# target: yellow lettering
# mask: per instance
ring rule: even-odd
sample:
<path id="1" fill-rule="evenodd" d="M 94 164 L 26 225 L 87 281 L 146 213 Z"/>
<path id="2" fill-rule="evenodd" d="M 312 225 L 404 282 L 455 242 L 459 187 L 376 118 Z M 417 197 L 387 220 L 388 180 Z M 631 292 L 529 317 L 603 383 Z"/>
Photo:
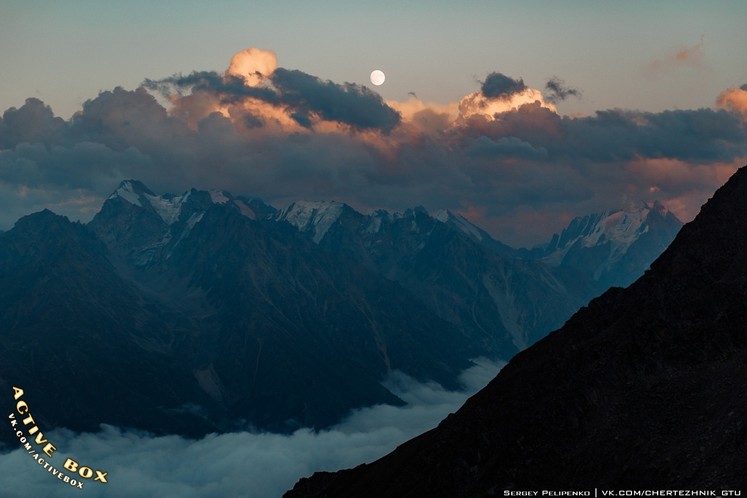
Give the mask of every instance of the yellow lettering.
<path id="1" fill-rule="evenodd" d="M 14 393 L 14 399 L 17 400 L 22 396 L 23 396 L 24 392 L 22 389 L 15 387 L 13 387 Z"/>
<path id="2" fill-rule="evenodd" d="M 44 437 L 42 432 L 40 432 L 36 435 L 35 440 L 35 442 L 40 445 L 41 445 L 48 442 L 49 441 L 45 438 Z"/>
<path id="3" fill-rule="evenodd" d="M 63 467 L 72 472 L 76 472 L 78 467 L 78 466 L 77 462 L 76 462 L 70 458 L 67 458 L 67 459 L 63 465 Z"/>
<path id="4" fill-rule="evenodd" d="M 29 409 L 27 404 L 25 401 L 21 400 L 17 402 L 17 410 L 19 414 L 24 414 L 28 413 Z"/>
<path id="5" fill-rule="evenodd" d="M 92 477 L 93 475 L 93 470 L 88 467 L 84 466 L 80 468 L 78 472 L 81 477 L 88 479 Z"/>
<path id="6" fill-rule="evenodd" d="M 34 419 L 33 419 L 32 415 L 29 414 L 29 416 L 23 420 L 24 425 L 29 425 L 35 423 Z M 31 434 L 35 433 L 37 429 L 39 428 L 35 427 L 29 430 L 30 434 Z M 34 432 L 31 432 L 31 430 L 34 430 Z"/>
<path id="7" fill-rule="evenodd" d="M 52 443 L 48 443 L 43 449 L 43 452 L 48 455 L 47 456 L 51 457 L 53 452 L 57 449 Z"/>

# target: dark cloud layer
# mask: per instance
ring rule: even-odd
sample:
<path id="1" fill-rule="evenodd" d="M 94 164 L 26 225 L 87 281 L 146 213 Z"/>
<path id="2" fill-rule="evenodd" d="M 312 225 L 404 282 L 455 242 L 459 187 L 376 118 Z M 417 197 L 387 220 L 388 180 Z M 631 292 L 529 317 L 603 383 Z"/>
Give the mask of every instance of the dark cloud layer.
<path id="1" fill-rule="evenodd" d="M 60 143 L 64 140 L 63 134 L 66 124 L 64 120 L 54 116 L 51 108 L 38 99 L 30 97 L 20 109 L 12 108 L 5 111 L 0 122 L 0 145 L 3 149 L 12 147 L 19 143 L 49 143 L 53 144 Z"/>
<path id="2" fill-rule="evenodd" d="M 386 132 L 391 131 L 400 121 L 400 115 L 384 103 L 380 95 L 360 85 L 347 83 L 341 85 L 330 81 L 325 81 L 301 71 L 277 68 L 267 80 L 268 86 L 257 87 L 248 85 L 241 77 L 210 72 L 194 72 L 187 76 L 179 75 L 159 80 L 145 80 L 144 87 L 169 95 L 175 94 L 183 95 L 186 90 L 194 92 L 209 92 L 217 95 L 222 103 L 233 103 L 248 97 L 257 99 L 270 104 L 287 106 L 293 119 L 302 126 L 311 127 L 311 115 L 315 114 L 323 119 L 346 124 L 359 129 L 376 129 Z"/>
<path id="3" fill-rule="evenodd" d="M 280 207 L 298 198 L 344 201 L 363 211 L 378 208 L 402 210 L 415 205 L 460 211 L 508 244 L 529 245 L 546 240 L 574 215 L 623 206 L 628 202 L 661 200 L 687 220 L 738 165 L 747 160 L 747 133 L 743 115 L 732 108 L 681 110 L 652 113 L 614 109 L 583 117 L 562 116 L 538 101 L 517 105 L 492 116 L 479 113 L 454 119 L 438 107 L 425 107 L 404 119 L 371 90 L 361 86 L 324 81 L 302 72 L 277 68 L 253 87 L 240 77 L 204 72 L 149 82 L 148 86 L 169 95 L 169 110 L 147 89 L 105 91 L 85 102 L 80 112 L 67 121 L 54 116 L 51 110 L 38 99 L 28 99 L 23 107 L 6 110 L 0 121 L 0 229 L 8 229 L 18 217 L 46 207 L 76 219 L 88 220 L 122 178 L 139 178 L 157 192 L 179 193 L 191 187 L 214 188 L 260 197 Z M 501 97 L 526 87 L 523 82 L 493 72 L 482 85 L 485 102 L 504 102 Z M 558 79 L 557 94 L 573 95 Z"/>
<path id="4" fill-rule="evenodd" d="M 324 81 L 300 71 L 278 68 L 272 75 L 272 82 L 280 92 L 282 101 L 296 109 L 301 116 L 317 112 L 323 119 L 340 122 L 362 129 L 377 129 L 389 132 L 401 121 L 398 113 L 386 105 L 378 94 L 362 86 L 349 83 L 339 85 L 330 81 Z"/>
<path id="5" fill-rule="evenodd" d="M 563 80 L 557 77 L 553 77 L 546 82 L 545 89 L 547 92 L 546 98 L 549 102 L 556 103 L 565 100 L 571 96 L 578 97 L 582 96 L 580 90 L 567 86 Z"/>
<path id="6" fill-rule="evenodd" d="M 503 99 L 508 98 L 527 89 L 523 79 L 515 79 L 498 72 L 491 72 L 486 78 L 481 87 L 481 92 L 484 97 Z"/>
<path id="7" fill-rule="evenodd" d="M 177 94 L 182 95 L 189 91 L 206 91 L 220 96 L 223 102 L 234 102 L 242 98 L 249 97 L 260 99 L 267 102 L 278 103 L 278 95 L 269 88 L 248 86 L 242 78 L 234 75 L 222 75 L 213 71 L 195 71 L 188 75 L 177 75 L 159 80 L 146 79 L 143 84 L 145 88 L 159 92 L 165 95 Z"/>

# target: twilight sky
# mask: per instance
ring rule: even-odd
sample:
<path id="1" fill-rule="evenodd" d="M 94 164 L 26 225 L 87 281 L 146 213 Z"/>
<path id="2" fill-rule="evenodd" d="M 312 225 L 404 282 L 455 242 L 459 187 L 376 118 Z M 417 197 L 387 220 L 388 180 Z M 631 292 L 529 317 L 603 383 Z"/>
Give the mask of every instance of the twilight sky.
<path id="1" fill-rule="evenodd" d="M 457 210 L 504 242 L 519 246 L 545 241 L 575 215 L 659 199 L 686 222 L 737 167 L 747 163 L 747 89 L 747 33 L 743 28 L 747 5 L 744 1 L 688 2 L 497 1 L 329 2 L 274 1 L 129 2 L 2 0 L 0 12 L 0 229 L 9 229 L 18 217 L 44 207 L 86 222 L 121 179 L 136 177 L 158 193 L 179 192 L 193 186 L 258 196 L 280 208 L 297 198 L 342 200 L 363 211 L 381 207 L 398 210 L 420 204 L 429 209 Z M 367 79 L 374 68 L 386 71 L 386 84 L 374 88 Z"/>

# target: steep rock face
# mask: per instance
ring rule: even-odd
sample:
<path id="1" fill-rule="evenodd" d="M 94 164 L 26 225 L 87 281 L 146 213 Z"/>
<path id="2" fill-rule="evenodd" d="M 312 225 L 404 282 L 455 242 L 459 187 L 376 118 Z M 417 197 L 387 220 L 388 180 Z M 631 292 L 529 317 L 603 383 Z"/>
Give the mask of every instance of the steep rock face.
<path id="1" fill-rule="evenodd" d="M 487 387 L 470 399 L 457 413 L 447 418 L 437 428 L 410 441 L 377 462 L 334 474 L 320 473 L 299 482 L 286 497 L 376 496 L 381 497 L 433 496 L 503 496 L 503 490 L 542 489 L 740 489 L 747 486 L 747 280 L 747 168 L 742 168 L 716 193 L 693 222 L 684 226 L 670 247 L 652 264 L 651 270 L 627 289 L 612 289 L 573 316 L 564 327 L 515 357 Z"/>

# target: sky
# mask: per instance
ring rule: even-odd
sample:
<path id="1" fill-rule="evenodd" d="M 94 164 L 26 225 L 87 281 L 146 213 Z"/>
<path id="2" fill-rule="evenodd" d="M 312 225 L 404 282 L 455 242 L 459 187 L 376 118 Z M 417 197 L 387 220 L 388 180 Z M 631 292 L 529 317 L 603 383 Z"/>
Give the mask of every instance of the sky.
<path id="1" fill-rule="evenodd" d="M 702 203 L 740 166 L 747 163 L 747 61 L 746 2 L 645 1 L 617 2 L 567 1 L 257 2 L 33 1 L 1 0 L 0 15 L 0 229 L 8 230 L 20 216 L 45 208 L 87 222 L 122 179 L 137 178 L 158 193 L 180 193 L 190 187 L 211 188 L 260 197 L 279 208 L 296 199 L 343 201 L 364 212 L 379 208 L 402 210 L 416 205 L 459 212 L 503 242 L 520 247 L 545 242 L 575 216 L 660 200 L 685 222 L 693 218 Z M 387 77 L 383 86 L 372 86 L 367 77 L 373 69 L 382 69 Z"/>

